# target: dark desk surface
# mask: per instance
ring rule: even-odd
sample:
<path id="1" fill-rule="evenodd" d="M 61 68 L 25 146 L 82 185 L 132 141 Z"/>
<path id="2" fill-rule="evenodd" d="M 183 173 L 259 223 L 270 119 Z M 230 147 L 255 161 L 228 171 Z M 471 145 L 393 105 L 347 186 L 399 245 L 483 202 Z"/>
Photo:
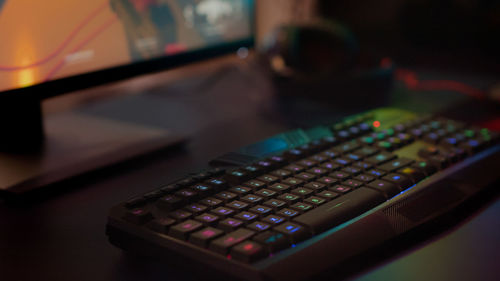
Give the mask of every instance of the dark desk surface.
<path id="1" fill-rule="evenodd" d="M 269 82 L 250 70 L 231 66 L 222 70 L 222 78 L 216 80 L 212 77 L 192 78 L 164 86 L 151 88 L 140 95 L 132 95 L 87 105 L 76 109 L 81 112 L 170 129 L 189 134 L 193 137 L 184 150 L 167 151 L 63 184 L 68 191 L 52 195 L 40 201 L 22 205 L 0 204 L 0 280 L 184 280 L 187 275 L 174 271 L 161 261 L 127 254 L 108 243 L 105 230 L 107 212 L 112 205 L 166 183 L 184 174 L 204 167 L 209 160 L 223 153 L 297 126 L 333 121 L 357 109 L 346 110 L 338 105 L 302 101 L 285 105 L 274 97 Z M 492 280 L 498 278 L 500 254 L 500 200 L 480 211 L 462 225 L 421 247 L 409 250 L 398 258 L 353 278 L 359 280 Z M 420 111 L 441 111 L 451 104 L 459 105 L 467 99 L 454 93 L 408 93 L 396 89 L 388 104 Z M 471 83 L 482 83 L 478 79 Z"/>

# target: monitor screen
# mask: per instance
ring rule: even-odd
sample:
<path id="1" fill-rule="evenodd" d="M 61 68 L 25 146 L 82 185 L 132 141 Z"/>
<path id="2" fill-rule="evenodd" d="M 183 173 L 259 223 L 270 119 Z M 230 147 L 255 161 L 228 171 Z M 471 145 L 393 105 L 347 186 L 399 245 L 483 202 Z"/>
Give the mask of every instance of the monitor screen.
<path id="1" fill-rule="evenodd" d="M 59 79 L 116 67 L 172 56 L 245 39 L 252 36 L 252 0 L 46 0 L 42 1 L 24 0 L 0 0 L 0 92 L 27 87 Z"/>

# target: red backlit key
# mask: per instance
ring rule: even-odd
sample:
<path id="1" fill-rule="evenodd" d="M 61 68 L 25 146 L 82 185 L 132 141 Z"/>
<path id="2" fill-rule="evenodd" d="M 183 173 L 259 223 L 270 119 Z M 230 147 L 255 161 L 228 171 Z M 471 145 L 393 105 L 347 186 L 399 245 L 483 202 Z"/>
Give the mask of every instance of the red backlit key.
<path id="1" fill-rule="evenodd" d="M 214 239 L 222 235 L 224 232 L 221 230 L 210 227 L 206 228 L 192 234 L 189 239 L 189 242 L 201 247 L 207 247 L 209 241 Z"/>
<path id="2" fill-rule="evenodd" d="M 188 220 L 184 222 L 183 222 L 172 227 L 169 232 L 169 235 L 179 239 L 186 240 L 189 233 L 190 233 L 202 227 L 204 225 L 203 224 L 197 221 L 192 220 Z"/>
<path id="3" fill-rule="evenodd" d="M 267 255 L 267 251 L 260 245 L 255 242 L 251 241 L 246 241 L 232 248 L 231 253 L 232 258 L 241 261 L 245 262 L 250 263 L 265 257 Z"/>
<path id="4" fill-rule="evenodd" d="M 210 243 L 210 249 L 218 253 L 226 255 L 229 249 L 229 248 L 249 238 L 255 234 L 255 232 L 250 230 L 244 229 L 239 229 L 215 240 Z"/>

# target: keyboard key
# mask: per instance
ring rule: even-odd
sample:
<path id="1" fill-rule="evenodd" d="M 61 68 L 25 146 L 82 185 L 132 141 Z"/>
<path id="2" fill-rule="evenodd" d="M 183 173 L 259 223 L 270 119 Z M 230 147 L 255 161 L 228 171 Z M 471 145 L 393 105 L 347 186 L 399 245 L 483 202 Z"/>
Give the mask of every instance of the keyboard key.
<path id="1" fill-rule="evenodd" d="M 224 191 L 215 195 L 215 197 L 225 202 L 228 202 L 233 200 L 237 198 L 237 194 L 230 192 Z"/>
<path id="2" fill-rule="evenodd" d="M 323 177 L 319 179 L 316 181 L 325 186 L 330 186 L 334 184 L 338 183 L 338 179 L 333 177 Z"/>
<path id="3" fill-rule="evenodd" d="M 278 210 L 286 206 L 287 205 L 284 201 L 276 199 L 272 199 L 263 203 L 263 205 L 272 208 L 274 210 Z"/>
<path id="4" fill-rule="evenodd" d="M 400 187 L 401 190 L 403 190 L 413 185 L 412 181 L 407 177 L 399 174 L 392 173 L 385 176 L 381 179 L 397 184 L 396 185 Z"/>
<path id="5" fill-rule="evenodd" d="M 240 227 L 241 226 L 243 226 L 243 222 L 237 219 L 233 218 L 226 218 L 218 223 L 218 228 L 226 232 L 230 232 L 234 231 Z"/>
<path id="6" fill-rule="evenodd" d="M 277 156 L 273 156 L 267 159 L 267 161 L 273 162 L 277 167 L 281 167 L 288 163 L 288 162 L 284 157 L 275 155 Z"/>
<path id="7" fill-rule="evenodd" d="M 312 196 L 304 200 L 305 203 L 308 203 L 314 206 L 318 206 L 326 202 L 327 201 L 323 198 L 315 196 Z"/>
<path id="8" fill-rule="evenodd" d="M 344 168 L 340 171 L 345 172 L 351 174 L 353 176 L 357 175 L 361 173 L 361 169 L 351 166 L 349 166 Z"/>
<path id="9" fill-rule="evenodd" d="M 245 186 L 247 186 L 253 189 L 253 190 L 257 190 L 261 188 L 266 187 L 266 183 L 263 182 L 259 180 L 251 180 L 242 184 Z"/>
<path id="10" fill-rule="evenodd" d="M 299 187 L 291 191 L 292 194 L 297 195 L 303 198 L 304 198 L 312 194 L 313 192 L 314 191 L 303 187 Z"/>
<path id="11" fill-rule="evenodd" d="M 311 182 L 307 184 L 304 187 L 309 189 L 313 191 L 315 193 L 319 192 L 325 189 L 327 185 L 319 182 Z"/>
<path id="12" fill-rule="evenodd" d="M 290 247 L 290 243 L 288 238 L 282 233 L 275 232 L 271 231 L 268 231 L 258 234 L 252 239 L 267 248 L 268 252 L 273 253 L 274 253 L 287 248 Z"/>
<path id="13" fill-rule="evenodd" d="M 381 180 L 377 180 L 365 185 L 369 188 L 371 188 L 380 192 L 388 199 L 391 198 L 399 193 L 400 191 L 399 187 L 387 181 Z"/>
<path id="14" fill-rule="evenodd" d="M 337 172 L 332 173 L 328 176 L 335 178 L 339 180 L 343 180 L 347 179 L 351 177 L 351 174 L 347 172 L 341 171 L 339 171 Z"/>
<path id="15" fill-rule="evenodd" d="M 160 198 L 157 202 L 157 206 L 163 210 L 168 211 L 174 210 L 177 209 L 183 205 L 184 201 L 182 198 L 174 195 L 167 195 L 165 196 Z"/>
<path id="16" fill-rule="evenodd" d="M 270 174 L 277 177 L 281 179 L 283 179 L 292 175 L 292 172 L 283 169 L 279 169 L 272 172 Z"/>
<path id="17" fill-rule="evenodd" d="M 236 186 L 230 189 L 229 190 L 229 191 L 236 194 L 240 196 L 244 196 L 244 195 L 252 192 L 252 189 L 248 187 L 242 186 Z"/>
<path id="18" fill-rule="evenodd" d="M 293 164 L 286 166 L 282 169 L 287 170 L 293 173 L 299 173 L 305 170 L 305 168 L 301 166 Z"/>
<path id="19" fill-rule="evenodd" d="M 287 222 L 273 228 L 274 231 L 285 234 L 290 240 L 293 244 L 298 243 L 307 239 L 311 236 L 310 235 L 309 231 L 305 229 L 306 228 L 302 226 L 292 222 Z"/>
<path id="20" fill-rule="evenodd" d="M 196 204 L 191 204 L 187 205 L 184 209 L 188 211 L 193 213 L 194 215 L 202 213 L 208 209 L 206 206 L 199 204 L 198 204 L 194 203 Z"/>
<path id="21" fill-rule="evenodd" d="M 265 199 L 266 200 L 272 198 L 278 194 L 277 192 L 269 189 L 262 189 L 254 193 L 256 194 L 256 195 L 261 197 Z"/>
<path id="22" fill-rule="evenodd" d="M 368 188 L 362 187 L 345 195 L 324 204 L 312 210 L 293 219 L 293 221 L 306 226 L 315 234 L 320 233 L 349 220 L 367 211 L 385 201 L 385 198 L 378 192 Z"/>
<path id="23" fill-rule="evenodd" d="M 317 177 L 313 174 L 307 173 L 308 172 L 305 172 L 298 174 L 294 176 L 294 177 L 304 181 L 304 182 L 308 182 L 313 180 Z"/>
<path id="24" fill-rule="evenodd" d="M 265 171 L 268 171 L 277 168 L 278 165 L 273 162 L 274 161 L 261 160 L 254 164 L 257 166 L 261 168 Z"/>
<path id="25" fill-rule="evenodd" d="M 169 235 L 178 239 L 185 240 L 187 239 L 189 233 L 199 229 L 203 226 L 203 224 L 197 221 L 191 220 L 187 220 L 170 228 L 169 233 Z"/>
<path id="26" fill-rule="evenodd" d="M 198 202 L 210 208 L 214 208 L 220 206 L 223 202 L 223 201 L 212 197 L 208 197 L 208 198 L 203 199 Z"/>
<path id="27" fill-rule="evenodd" d="M 158 232 L 163 233 L 167 233 L 170 226 L 174 225 L 176 222 L 177 221 L 171 218 L 157 218 L 159 219 L 155 219 L 149 223 L 148 224 L 147 226 L 151 229 Z"/>
<path id="28" fill-rule="evenodd" d="M 425 174 L 420 170 L 416 168 L 412 167 L 406 167 L 399 170 L 398 169 L 398 173 L 406 176 L 412 179 L 413 183 L 417 183 L 423 179 L 425 178 Z"/>
<path id="29" fill-rule="evenodd" d="M 341 154 L 344 154 L 352 151 L 360 147 L 360 143 L 355 140 L 351 141 L 349 141 L 342 144 L 334 147 L 333 150 Z"/>
<path id="30" fill-rule="evenodd" d="M 137 197 L 130 199 L 125 203 L 125 207 L 129 209 L 130 209 L 142 206 L 146 204 L 147 202 L 142 196 L 141 197 Z"/>
<path id="31" fill-rule="evenodd" d="M 205 184 L 197 184 L 192 187 L 193 191 L 194 190 L 202 197 L 208 196 L 209 195 L 213 193 L 214 191 L 213 187 L 209 185 Z"/>
<path id="32" fill-rule="evenodd" d="M 298 202 L 298 203 L 293 204 L 290 208 L 291 209 L 298 211 L 301 213 L 303 213 L 313 208 L 313 206 L 309 204 L 303 203 Z"/>
<path id="33" fill-rule="evenodd" d="M 281 178 L 271 175 L 267 174 L 260 177 L 258 177 L 258 180 L 263 182 L 268 186 L 273 184 L 279 181 L 280 179 Z"/>
<path id="34" fill-rule="evenodd" d="M 247 224 L 257 219 L 258 217 L 258 215 L 250 212 L 242 212 L 238 214 L 233 217 L 235 218 L 242 221 L 246 224 Z"/>
<path id="35" fill-rule="evenodd" d="M 420 161 L 411 165 L 411 167 L 419 169 L 424 172 L 428 177 L 436 172 L 437 172 L 437 168 L 428 162 L 424 161 Z"/>
<path id="36" fill-rule="evenodd" d="M 245 210 L 250 207 L 250 205 L 246 203 L 241 201 L 235 200 L 236 201 L 232 201 L 224 206 L 233 209 L 237 211 L 241 211 Z"/>
<path id="37" fill-rule="evenodd" d="M 224 218 L 229 216 L 235 213 L 236 212 L 232 209 L 225 207 L 219 207 L 215 209 L 211 212 L 218 216 Z"/>
<path id="38" fill-rule="evenodd" d="M 372 163 L 370 164 L 378 165 L 386 162 L 396 158 L 396 157 L 397 156 L 387 152 L 382 152 L 366 159 L 365 158 L 365 162 Z"/>
<path id="39" fill-rule="evenodd" d="M 307 156 L 306 152 L 300 149 L 293 149 L 286 151 L 283 153 L 283 157 L 284 157 L 289 160 L 297 160 Z"/>
<path id="40" fill-rule="evenodd" d="M 378 169 L 383 170 L 388 172 L 392 172 L 396 170 L 409 165 L 413 163 L 415 161 L 414 160 L 406 158 L 399 158 L 394 160 L 393 160 L 377 167 Z"/>
<path id="41" fill-rule="evenodd" d="M 177 211 L 170 212 L 168 215 L 172 218 L 177 220 L 178 221 L 184 220 L 189 218 L 192 217 L 192 214 L 193 213 L 182 210 L 175 210 Z"/>
<path id="42" fill-rule="evenodd" d="M 328 157 L 328 156 L 321 153 L 319 154 L 314 155 L 309 158 L 310 160 L 318 162 L 318 163 L 322 163 L 330 159 L 330 157 Z"/>
<path id="43" fill-rule="evenodd" d="M 253 236 L 256 232 L 242 228 L 214 240 L 210 244 L 210 249 L 218 253 L 225 255 L 228 253 L 229 248 Z"/>
<path id="44" fill-rule="evenodd" d="M 277 215 L 270 215 L 261 220 L 272 225 L 277 225 L 285 221 L 285 218 L 282 217 Z"/>
<path id="45" fill-rule="evenodd" d="M 218 191 L 228 187 L 228 185 L 227 181 L 221 178 L 213 178 L 215 179 L 211 179 L 206 182 L 208 184 L 215 188 L 216 191 Z"/>
<path id="46" fill-rule="evenodd" d="M 306 159 L 299 161 L 294 164 L 296 164 L 302 166 L 306 168 L 310 168 L 319 164 L 318 162 L 310 159 Z"/>
<path id="47" fill-rule="evenodd" d="M 277 212 L 277 215 L 284 217 L 285 219 L 289 219 L 295 216 L 299 215 L 299 212 L 295 210 L 287 208 L 284 208 Z"/>
<path id="48" fill-rule="evenodd" d="M 309 169 L 307 172 L 316 176 L 316 177 L 320 177 L 325 175 L 329 173 L 330 171 L 328 169 L 316 167 L 316 168 Z"/>
<path id="49" fill-rule="evenodd" d="M 257 205 L 249 209 L 249 211 L 258 215 L 261 217 L 265 216 L 266 215 L 270 214 L 270 213 L 273 209 L 269 207 L 261 205 Z"/>
<path id="50" fill-rule="evenodd" d="M 254 194 L 249 194 L 241 198 L 241 201 L 245 202 L 253 206 L 254 205 L 259 204 L 262 200 L 263 202 L 263 198 Z"/>
<path id="51" fill-rule="evenodd" d="M 186 201 L 190 202 L 198 198 L 198 193 L 195 191 L 191 189 L 181 189 L 174 194 Z"/>
<path id="52" fill-rule="evenodd" d="M 193 233 L 189 238 L 189 242 L 190 242 L 198 246 L 203 248 L 207 247 L 210 241 L 224 234 L 225 233 L 221 230 L 215 228 L 209 227 L 208 227 Z"/>
<path id="53" fill-rule="evenodd" d="M 342 185 L 344 185 L 349 187 L 353 189 L 357 188 L 361 186 L 362 186 L 363 183 L 359 181 L 350 179 L 351 180 L 347 180 L 343 182 L 342 181 Z"/>
<path id="54" fill-rule="evenodd" d="M 367 146 L 365 146 L 353 152 L 355 154 L 362 158 L 369 157 L 381 151 L 373 147 Z"/>
<path id="55" fill-rule="evenodd" d="M 277 197 L 277 199 L 284 201 L 288 204 L 292 204 L 298 202 L 300 199 L 300 197 L 296 195 L 290 193 L 286 193 Z"/>
<path id="56" fill-rule="evenodd" d="M 377 178 L 379 178 L 387 174 L 386 173 L 386 172 L 381 170 L 375 169 L 371 169 L 373 170 L 370 170 L 366 173 Z"/>
<path id="57" fill-rule="evenodd" d="M 357 162 L 352 165 L 356 167 L 357 167 L 363 170 L 368 170 L 372 168 L 373 166 L 372 164 L 365 162 Z"/>
<path id="58" fill-rule="evenodd" d="M 205 213 L 195 217 L 196 220 L 199 221 L 205 225 L 214 225 L 218 222 L 219 218 L 219 217 L 213 214 L 207 213 Z"/>
<path id="59" fill-rule="evenodd" d="M 323 163 L 320 167 L 329 171 L 330 172 L 332 172 L 340 169 L 341 167 L 340 165 L 330 162 L 325 162 L 327 163 Z"/>
<path id="60" fill-rule="evenodd" d="M 361 174 L 357 176 L 353 179 L 360 181 L 364 183 L 368 183 L 376 179 L 374 178 L 376 177 L 366 174 Z"/>
<path id="61" fill-rule="evenodd" d="M 281 183 L 288 185 L 291 189 L 298 187 L 298 186 L 303 184 L 305 182 L 302 180 L 297 178 L 291 177 L 292 178 L 288 178 L 282 181 Z"/>
<path id="62" fill-rule="evenodd" d="M 234 170 L 228 170 L 224 176 L 225 179 L 230 183 L 234 184 L 238 184 L 242 182 L 246 181 L 251 178 L 251 173 L 248 173 L 250 172 L 243 170 L 238 169 Z"/>
<path id="63" fill-rule="evenodd" d="M 257 221 L 256 221 L 247 226 L 247 228 L 252 230 L 256 232 L 261 232 L 266 230 L 270 228 L 271 226 L 268 224 L 263 222 Z"/>
<path id="64" fill-rule="evenodd" d="M 428 146 L 421 148 L 418 152 L 418 156 L 419 156 L 423 158 L 428 158 L 432 156 L 440 154 L 439 153 L 439 149 L 435 146 Z"/>
<path id="65" fill-rule="evenodd" d="M 282 183 L 277 183 L 269 187 L 269 189 L 273 190 L 280 194 L 289 191 L 291 189 L 289 185 Z"/>
<path id="66" fill-rule="evenodd" d="M 336 185 L 334 186 L 329 188 L 328 190 L 340 194 L 344 194 L 350 192 L 353 188 L 350 187 L 345 185 Z M 336 195 L 334 198 L 337 197 Z"/>
<path id="67" fill-rule="evenodd" d="M 239 244 L 232 248 L 230 252 L 232 258 L 236 260 L 248 263 L 254 262 L 267 256 L 267 250 L 259 244 L 252 241 L 246 241 Z"/>
<path id="68" fill-rule="evenodd" d="M 335 192 L 329 191 L 323 191 L 319 193 L 318 192 L 317 196 L 322 198 L 326 200 L 330 200 L 335 198 L 339 196 L 339 194 Z"/>
<path id="69" fill-rule="evenodd" d="M 351 164 L 352 162 L 352 160 L 351 159 L 343 158 L 338 158 L 334 160 L 335 163 L 341 166 L 346 166 Z"/>

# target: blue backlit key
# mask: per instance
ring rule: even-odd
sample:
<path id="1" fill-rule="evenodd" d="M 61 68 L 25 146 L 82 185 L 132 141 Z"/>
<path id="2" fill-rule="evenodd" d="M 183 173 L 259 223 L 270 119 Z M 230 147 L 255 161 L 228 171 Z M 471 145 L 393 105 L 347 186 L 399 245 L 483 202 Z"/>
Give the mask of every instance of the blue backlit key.
<path id="1" fill-rule="evenodd" d="M 271 231 L 267 231 L 256 235 L 252 240 L 257 242 L 267 248 L 267 249 L 270 253 L 274 253 L 287 248 L 291 245 L 290 244 L 289 240 L 285 234 L 277 232 Z"/>
<path id="2" fill-rule="evenodd" d="M 310 237 L 310 235 L 308 231 L 302 226 L 295 223 L 289 222 L 287 222 L 273 228 L 276 232 L 282 233 L 286 235 L 290 240 L 293 243 L 298 243 Z"/>
<path id="3" fill-rule="evenodd" d="M 270 228 L 271 227 L 270 224 L 258 221 L 256 221 L 247 226 L 247 228 L 252 230 L 256 232 L 259 232 L 264 231 Z"/>

